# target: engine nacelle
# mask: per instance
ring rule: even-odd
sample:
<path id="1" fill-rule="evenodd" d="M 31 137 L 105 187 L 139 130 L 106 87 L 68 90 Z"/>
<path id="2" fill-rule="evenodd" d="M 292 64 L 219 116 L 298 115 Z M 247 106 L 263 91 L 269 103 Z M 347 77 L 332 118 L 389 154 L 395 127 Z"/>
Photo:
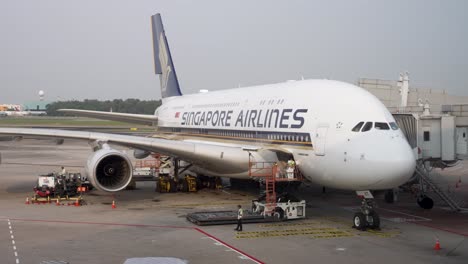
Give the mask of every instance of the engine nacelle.
<path id="1" fill-rule="evenodd" d="M 93 153 L 93 155 L 89 157 L 85 168 L 87 173 L 88 178 L 92 185 L 98 189 L 105 191 L 112 192 L 119 191 L 125 188 L 129 184 L 132 179 L 133 171 L 132 163 L 127 155 L 119 151 L 105 147 Z"/>
<path id="2" fill-rule="evenodd" d="M 135 149 L 133 153 L 134 153 L 134 157 L 137 159 L 143 159 L 149 156 L 152 153 L 149 151 L 137 149 Z"/>

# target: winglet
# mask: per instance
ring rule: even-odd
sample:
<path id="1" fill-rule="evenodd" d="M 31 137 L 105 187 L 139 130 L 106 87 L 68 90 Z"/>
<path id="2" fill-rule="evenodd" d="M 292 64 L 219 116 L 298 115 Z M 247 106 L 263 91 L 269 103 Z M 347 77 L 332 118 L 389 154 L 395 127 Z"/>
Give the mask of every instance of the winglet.
<path id="1" fill-rule="evenodd" d="M 173 64 L 171 55 L 165 33 L 160 14 L 156 14 L 151 17 L 152 23 L 153 46 L 155 69 L 155 73 L 160 75 L 161 91 L 162 98 L 174 96 L 178 96 L 182 95 L 179 85 L 175 69 Z"/>

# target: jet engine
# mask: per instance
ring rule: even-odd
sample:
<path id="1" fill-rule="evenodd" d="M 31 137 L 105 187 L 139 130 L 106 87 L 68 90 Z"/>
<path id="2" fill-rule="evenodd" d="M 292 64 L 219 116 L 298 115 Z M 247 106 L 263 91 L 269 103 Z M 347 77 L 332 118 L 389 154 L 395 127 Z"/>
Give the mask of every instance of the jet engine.
<path id="1" fill-rule="evenodd" d="M 132 163 L 127 155 L 119 151 L 107 146 L 93 153 L 88 159 L 85 170 L 86 170 L 88 178 L 92 185 L 98 189 L 110 192 L 115 192 L 124 189 L 129 184 L 132 179 L 133 171 Z"/>

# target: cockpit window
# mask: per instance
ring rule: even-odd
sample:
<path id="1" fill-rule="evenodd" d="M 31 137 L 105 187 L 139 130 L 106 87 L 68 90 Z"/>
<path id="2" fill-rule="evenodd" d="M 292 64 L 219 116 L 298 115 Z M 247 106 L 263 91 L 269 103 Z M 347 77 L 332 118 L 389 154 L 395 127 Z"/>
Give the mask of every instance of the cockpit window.
<path id="1" fill-rule="evenodd" d="M 360 121 L 362 122 L 360 122 L 351 130 L 354 132 L 359 132 L 364 123 L 365 122 Z"/>
<path id="2" fill-rule="evenodd" d="M 379 122 L 375 122 L 375 126 L 374 127 L 379 130 L 389 130 L 390 128 L 388 124 L 387 123 Z"/>
<path id="3" fill-rule="evenodd" d="M 373 123 L 371 122 L 366 122 L 364 126 L 361 131 L 361 132 L 365 132 L 371 130 L 373 125 Z"/>
<path id="4" fill-rule="evenodd" d="M 391 128 L 393 129 L 391 130 L 398 130 L 399 127 L 398 126 L 395 122 L 391 122 L 389 123 Z"/>

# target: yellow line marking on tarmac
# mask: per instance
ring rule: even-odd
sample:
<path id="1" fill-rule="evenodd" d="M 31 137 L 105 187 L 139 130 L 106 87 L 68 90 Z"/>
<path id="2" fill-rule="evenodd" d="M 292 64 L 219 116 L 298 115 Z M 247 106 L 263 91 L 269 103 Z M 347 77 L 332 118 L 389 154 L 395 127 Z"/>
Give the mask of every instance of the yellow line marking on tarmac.
<path id="1" fill-rule="evenodd" d="M 303 229 L 296 229 L 278 230 L 274 230 L 256 231 L 244 231 L 238 232 L 241 234 L 256 234 L 275 233 L 290 232 L 309 231 L 331 231 L 338 230 L 335 228 L 305 228 Z"/>
<path id="2" fill-rule="evenodd" d="M 375 236 L 387 238 L 394 237 L 402 233 L 399 231 L 382 231 L 370 229 L 369 229 L 365 231 L 367 232 L 361 232 L 357 234 L 360 236 Z"/>
<path id="3" fill-rule="evenodd" d="M 249 239 L 274 237 L 297 236 L 307 236 L 312 239 L 340 238 L 349 237 L 355 237 L 362 236 L 387 238 L 394 237 L 402 233 L 398 230 L 393 229 L 385 231 L 369 229 L 366 231 L 361 231 L 351 228 L 351 224 L 343 218 L 335 218 L 318 218 L 317 219 L 291 223 L 281 223 L 259 224 L 258 227 L 263 228 L 269 228 L 270 230 L 238 232 L 235 237 L 237 239 Z M 270 228 L 278 228 L 272 230 Z"/>
<path id="4" fill-rule="evenodd" d="M 281 227 L 298 226 L 307 226 L 324 224 L 318 221 L 309 221 L 309 222 L 291 223 L 280 223 L 266 224 L 262 224 L 258 226 L 260 227 Z"/>
<path id="5" fill-rule="evenodd" d="M 329 234 L 319 234 L 313 235 L 309 238 L 317 239 L 322 238 L 332 238 L 349 237 L 353 237 L 354 235 L 350 233 L 343 231 L 339 232 L 333 232 Z"/>
<path id="6" fill-rule="evenodd" d="M 258 238 L 273 237 L 296 236 L 310 235 L 318 237 L 337 237 L 354 236 L 348 232 L 343 230 L 339 230 L 335 228 L 305 228 L 303 229 L 299 229 L 277 230 L 272 230 L 252 232 L 238 232 L 236 236 L 237 239 L 250 238 Z"/>

